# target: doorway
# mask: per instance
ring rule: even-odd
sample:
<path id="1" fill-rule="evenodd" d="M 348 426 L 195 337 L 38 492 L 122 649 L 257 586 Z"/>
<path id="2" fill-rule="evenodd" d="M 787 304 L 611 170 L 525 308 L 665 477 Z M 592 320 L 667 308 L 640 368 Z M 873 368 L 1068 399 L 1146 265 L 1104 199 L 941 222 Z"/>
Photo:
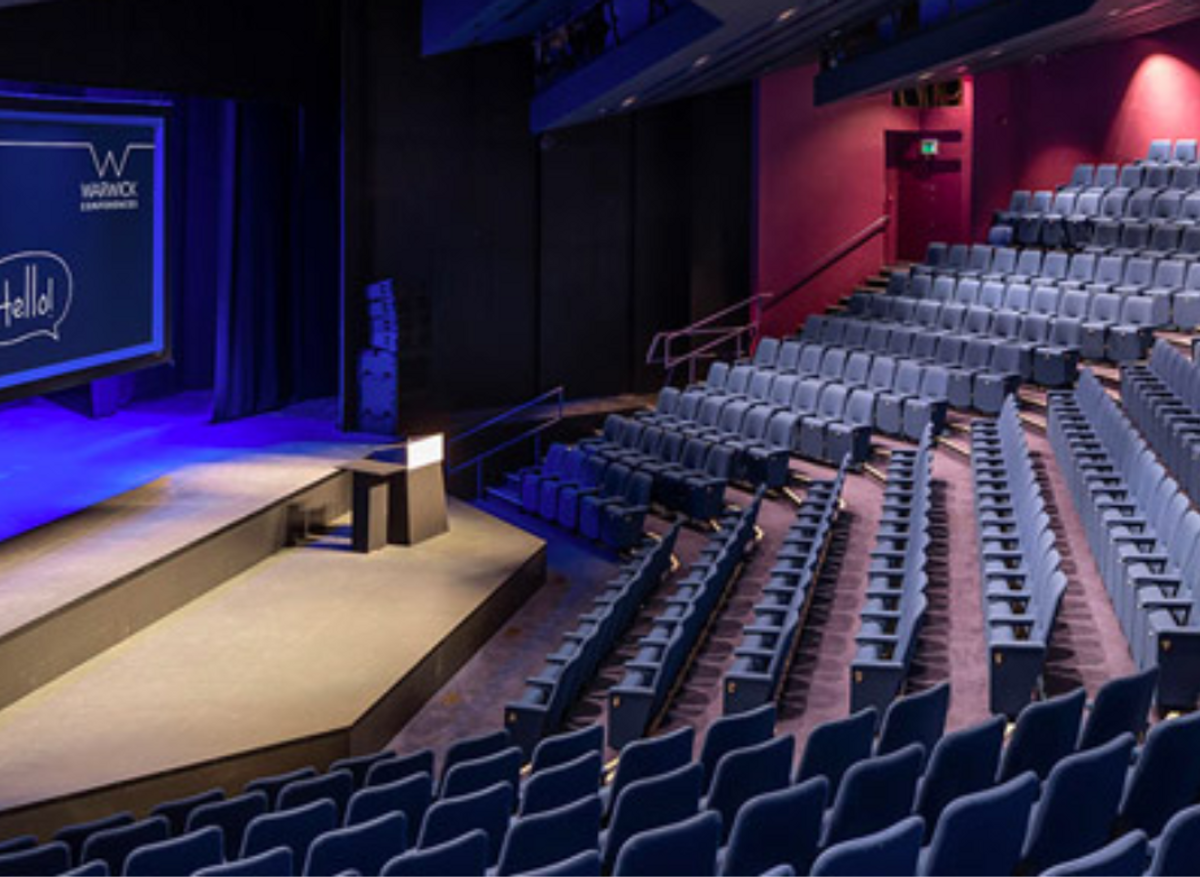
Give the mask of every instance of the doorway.
<path id="1" fill-rule="evenodd" d="M 887 131 L 886 142 L 888 191 L 892 214 L 891 260 L 922 261 L 930 241 L 965 242 L 967 238 L 962 148 L 964 139 L 961 131 Z"/>

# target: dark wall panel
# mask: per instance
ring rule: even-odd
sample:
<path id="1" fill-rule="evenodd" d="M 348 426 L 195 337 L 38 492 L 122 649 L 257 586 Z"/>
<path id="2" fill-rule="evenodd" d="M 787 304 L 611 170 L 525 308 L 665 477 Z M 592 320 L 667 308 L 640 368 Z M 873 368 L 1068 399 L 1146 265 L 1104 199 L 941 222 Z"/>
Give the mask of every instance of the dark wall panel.
<path id="1" fill-rule="evenodd" d="M 620 393 L 629 386 L 631 354 L 631 274 L 634 249 L 632 123 L 627 119 L 555 133 L 542 154 L 541 246 L 541 376 L 544 385 L 567 384 L 573 396 Z"/>
<path id="2" fill-rule="evenodd" d="M 536 216 L 536 147 L 527 130 L 526 109 L 532 71 L 527 51 L 512 46 L 422 60 L 416 4 L 365 3 L 354 93 L 362 138 L 360 177 L 363 216 L 357 230 L 366 239 L 362 281 L 391 277 L 403 293 L 427 296 L 432 309 L 432 340 L 428 387 L 401 387 L 402 402 L 415 390 L 417 401 L 439 408 L 472 407 L 529 396 L 535 388 Z M 354 295 L 347 306 L 362 307 Z"/>

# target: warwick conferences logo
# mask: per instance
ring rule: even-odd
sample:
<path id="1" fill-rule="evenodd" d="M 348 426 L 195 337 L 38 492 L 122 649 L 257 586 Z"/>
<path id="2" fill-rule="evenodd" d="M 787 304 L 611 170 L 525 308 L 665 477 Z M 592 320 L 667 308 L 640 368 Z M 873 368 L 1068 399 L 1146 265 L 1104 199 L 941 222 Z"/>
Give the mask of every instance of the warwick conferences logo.
<path id="1" fill-rule="evenodd" d="M 136 149 L 153 148 L 151 144 L 128 144 L 119 156 L 114 151 L 106 151 L 101 157 L 93 143 L 82 144 L 89 150 L 98 180 L 81 183 L 81 212 L 114 211 L 136 211 L 141 207 L 137 181 L 123 180 L 131 153 Z"/>

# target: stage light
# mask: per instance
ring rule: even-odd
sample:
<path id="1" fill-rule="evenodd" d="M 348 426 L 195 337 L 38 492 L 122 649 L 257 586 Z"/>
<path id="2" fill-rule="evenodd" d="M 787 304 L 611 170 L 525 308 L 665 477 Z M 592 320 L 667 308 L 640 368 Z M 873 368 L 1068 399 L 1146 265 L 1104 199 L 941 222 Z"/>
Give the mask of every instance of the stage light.
<path id="1" fill-rule="evenodd" d="M 636 95 L 629 95 L 621 101 L 621 109 L 630 109 L 636 104 L 638 99 Z"/>
<path id="2" fill-rule="evenodd" d="M 790 21 L 796 17 L 800 11 L 798 7 L 791 7 L 779 13 L 776 19 L 776 24 L 784 24 Z"/>

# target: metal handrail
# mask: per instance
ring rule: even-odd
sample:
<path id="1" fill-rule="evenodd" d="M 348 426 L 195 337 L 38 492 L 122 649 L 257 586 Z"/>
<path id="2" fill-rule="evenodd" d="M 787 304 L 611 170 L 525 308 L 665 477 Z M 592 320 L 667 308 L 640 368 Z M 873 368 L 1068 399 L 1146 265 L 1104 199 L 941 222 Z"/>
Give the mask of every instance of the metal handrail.
<path id="1" fill-rule="evenodd" d="M 766 305 L 765 310 L 788 298 L 870 240 L 887 229 L 891 222 L 890 214 L 884 213 L 854 235 L 849 238 L 816 263 L 814 267 L 804 274 L 800 279 L 778 294 Z"/>
<path id="2" fill-rule="evenodd" d="M 453 476 L 473 466 L 476 471 L 476 494 L 478 498 L 483 495 L 484 465 L 490 458 L 524 441 L 533 438 L 535 459 L 540 457 L 540 434 L 563 420 L 565 407 L 565 386 L 559 385 L 519 405 L 509 409 L 466 431 L 451 438 L 447 443 L 451 449 L 466 439 L 476 436 L 491 428 L 510 422 L 523 413 L 552 401 L 556 408 L 547 414 L 547 418 L 521 433 L 483 451 L 468 460 L 451 465 L 448 471 Z"/>
<path id="3" fill-rule="evenodd" d="M 723 344 L 737 340 L 739 357 L 741 353 L 743 336 L 757 332 L 757 321 L 753 319 L 743 324 L 714 326 L 711 325 L 746 308 L 750 308 L 773 297 L 774 293 L 757 293 L 705 317 L 681 329 L 659 332 L 653 337 L 645 359 L 648 365 L 660 364 L 667 372 L 669 381 L 677 365 L 687 363 L 689 367 L 689 381 L 695 381 L 695 364 L 697 360 Z M 673 355 L 672 348 L 679 339 L 691 339 L 696 337 L 712 337 L 710 341 L 681 355 Z"/>
<path id="4" fill-rule="evenodd" d="M 889 205 L 885 205 L 885 212 L 821 259 L 797 281 L 781 292 L 760 292 L 743 299 L 680 329 L 660 332 L 653 337 L 645 359 L 648 365 L 661 365 L 667 373 L 667 383 L 671 382 L 676 366 L 687 363 L 689 371 L 689 382 L 695 382 L 696 362 L 727 343 L 737 342 L 736 357 L 743 356 L 743 338 L 757 335 L 762 314 L 792 296 L 827 270 L 889 227 L 891 221 Z M 753 313 L 749 321 L 743 324 L 712 326 L 717 322 L 748 308 L 757 308 L 757 313 Z M 689 339 L 710 338 L 705 343 L 677 356 L 672 353 L 672 345 L 681 339 Z"/>

